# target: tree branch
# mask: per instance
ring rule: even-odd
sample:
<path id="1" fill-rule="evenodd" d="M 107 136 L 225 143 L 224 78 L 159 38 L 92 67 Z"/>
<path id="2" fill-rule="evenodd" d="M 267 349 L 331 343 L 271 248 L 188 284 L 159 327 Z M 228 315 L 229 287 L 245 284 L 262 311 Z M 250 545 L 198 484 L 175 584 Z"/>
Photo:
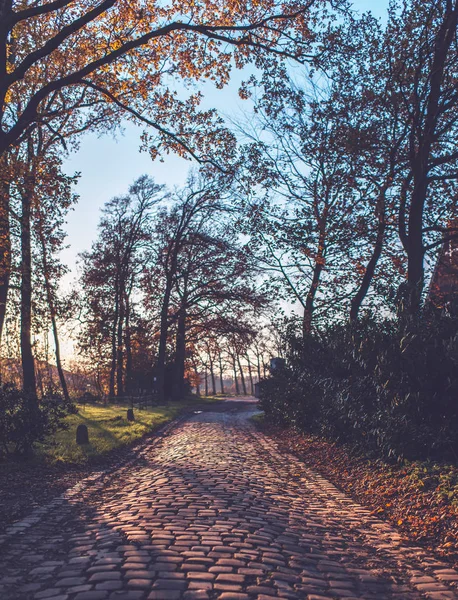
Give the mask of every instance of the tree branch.
<path id="1" fill-rule="evenodd" d="M 7 147 L 16 140 L 35 117 L 39 104 L 53 91 L 75 84 L 101 67 L 112 63 L 132 50 L 145 45 L 152 40 L 161 37 L 166 36 L 176 31 L 181 31 L 197 33 L 216 40 L 224 41 L 233 46 L 247 46 L 260 47 L 259 43 L 251 41 L 247 37 L 233 38 L 228 34 L 235 33 L 248 33 L 264 26 L 272 21 L 293 19 L 303 13 L 313 4 L 314 0 L 310 0 L 307 6 L 290 14 L 280 14 L 267 17 L 249 25 L 227 26 L 196 25 L 180 22 L 174 22 L 147 33 L 134 40 L 129 41 L 104 56 L 89 63 L 80 69 L 56 80 L 50 82 L 35 93 L 30 100 L 15 125 L 1 136 L 2 146 Z M 60 34 L 49 40 L 41 50 L 31 53 L 11 75 L 23 77 L 30 66 L 57 48 L 61 42 L 74 32 L 75 23 L 70 26 L 64 28 Z M 76 21 L 78 29 L 113 5 L 117 0 L 105 0 L 101 5 Z M 300 59 L 286 51 L 278 50 L 263 45 L 262 48 L 285 57 Z M 224 36 L 218 32 L 228 32 Z M 11 82 L 18 80 L 13 78 Z"/>
<path id="2" fill-rule="evenodd" d="M 142 122 L 152 127 L 164 135 L 173 139 L 178 144 L 182 146 L 184 150 L 188 153 L 200 164 L 210 164 L 221 171 L 227 174 L 232 173 L 210 159 L 203 159 L 196 154 L 187 144 L 174 133 L 166 129 L 155 122 L 147 118 L 134 109 L 123 103 L 110 92 L 107 90 L 87 80 L 82 79 L 81 83 L 91 88 L 108 97 L 111 101 L 124 110 L 129 113 Z"/>
<path id="3" fill-rule="evenodd" d="M 33 7 L 16 12 L 13 12 L 10 18 L 7 22 L 7 27 L 9 31 L 18 23 L 28 18 L 35 17 L 55 11 L 61 9 L 75 1 L 73 0 L 55 0 L 55 1 L 43 4 L 43 5 Z"/>

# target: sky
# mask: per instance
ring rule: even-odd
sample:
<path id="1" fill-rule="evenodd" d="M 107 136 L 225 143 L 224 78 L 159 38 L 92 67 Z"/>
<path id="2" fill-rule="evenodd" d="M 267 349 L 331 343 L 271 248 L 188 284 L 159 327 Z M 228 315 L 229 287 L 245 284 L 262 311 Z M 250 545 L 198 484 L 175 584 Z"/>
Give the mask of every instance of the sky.
<path id="1" fill-rule="evenodd" d="M 170 188 L 183 185 L 193 163 L 173 155 L 166 156 L 164 161 L 152 161 L 148 153 L 140 153 L 140 136 L 143 130 L 126 122 L 123 134 L 119 134 L 115 137 L 108 135 L 100 137 L 93 134 L 87 134 L 82 138 L 78 151 L 70 155 L 64 164 L 64 169 L 69 175 L 78 172 L 82 175 L 74 191 L 80 196 L 78 202 L 68 216 L 66 228 L 68 247 L 62 252 L 61 259 L 70 269 L 63 282 L 64 291 L 75 287 L 78 274 L 77 268 L 78 254 L 90 248 L 97 235 L 97 227 L 100 217 L 100 211 L 104 204 L 114 196 L 126 193 L 131 183 L 142 174 L 147 174 L 153 177 L 158 184 L 167 184 Z M 241 82 L 248 77 L 246 72 L 234 71 L 231 83 L 222 90 L 217 90 L 210 84 L 204 86 L 203 108 L 216 108 L 223 115 L 233 119 L 247 110 L 247 103 L 238 98 L 238 90 Z M 383 19 L 389 0 L 354 0 L 353 5 L 356 10 L 363 12 L 370 10 L 374 15 Z M 62 353 L 65 362 L 74 357 L 74 343 L 70 335 L 62 338 Z"/>
<path id="2" fill-rule="evenodd" d="M 147 174 L 153 177 L 158 184 L 167 184 L 170 188 L 183 185 L 193 163 L 173 155 L 165 157 L 164 161 L 152 161 L 148 153 L 140 153 L 140 136 L 143 130 L 126 122 L 123 133 L 115 137 L 108 135 L 100 137 L 93 134 L 87 134 L 82 138 L 78 151 L 71 154 L 65 162 L 64 169 L 69 175 L 78 172 L 82 175 L 74 191 L 80 196 L 78 202 L 68 216 L 66 228 L 67 232 L 67 248 L 62 252 L 61 259 L 70 269 L 63 282 L 64 291 L 75 287 L 78 274 L 77 270 L 78 254 L 89 249 L 96 238 L 101 207 L 112 197 L 126 193 L 131 183 L 141 175 Z M 221 114 L 234 119 L 247 110 L 247 103 L 239 98 L 238 91 L 241 82 L 248 77 L 246 72 L 234 71 L 231 83 L 222 90 L 217 90 L 210 84 L 204 86 L 204 95 L 203 108 L 216 108 Z M 385 15 L 389 0 L 354 0 L 353 5 L 356 10 L 363 12 L 370 10 L 374 15 L 383 19 Z M 71 337 L 66 336 L 62 341 L 63 360 L 72 358 L 74 354 L 74 344 Z"/>
<path id="3" fill-rule="evenodd" d="M 88 133 L 82 140 L 78 151 L 72 154 L 65 162 L 64 169 L 69 174 L 80 171 L 81 177 L 75 190 L 79 195 L 79 201 L 67 219 L 68 247 L 62 254 L 62 261 L 71 268 L 64 282 L 65 287 L 70 287 L 75 279 L 77 258 L 79 253 L 90 248 L 97 235 L 97 226 L 100 216 L 100 210 L 107 201 L 114 196 L 126 193 L 130 184 L 143 173 L 153 177 L 158 184 L 166 184 L 170 187 L 183 185 L 189 169 L 193 166 L 191 162 L 172 155 L 165 158 L 164 162 L 152 161 L 148 154 L 139 152 L 141 129 L 127 123 L 122 134 L 114 138 L 108 135 L 101 137 Z M 243 73 L 236 71 L 230 84 L 221 91 L 205 85 L 204 107 L 215 107 L 223 114 L 233 118 L 243 113 L 244 103 L 238 96 L 238 86 L 244 78 Z M 370 10 L 376 17 L 384 17 L 389 0 L 353 0 L 354 8 L 362 12 Z"/>

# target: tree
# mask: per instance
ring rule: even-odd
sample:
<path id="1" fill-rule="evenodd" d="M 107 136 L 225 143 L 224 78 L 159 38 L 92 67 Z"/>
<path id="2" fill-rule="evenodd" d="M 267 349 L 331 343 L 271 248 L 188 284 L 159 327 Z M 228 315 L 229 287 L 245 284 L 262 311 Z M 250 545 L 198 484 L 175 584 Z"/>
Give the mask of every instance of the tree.
<path id="1" fill-rule="evenodd" d="M 447 196 L 456 208 L 455 183 L 458 178 L 456 145 L 458 98 L 456 91 L 458 76 L 457 30 L 458 26 L 458 1 L 452 0 L 421 2 L 417 0 L 407 0 L 390 8 L 390 17 L 387 29 L 387 49 L 393 94 L 399 94 L 402 100 L 404 122 L 408 125 L 408 181 L 399 208 L 399 227 L 400 237 L 407 254 L 408 261 L 409 311 L 415 315 L 419 312 L 424 284 L 424 259 L 427 251 L 442 246 L 443 238 L 426 243 L 425 236 L 432 231 L 444 232 L 447 224 L 443 222 L 444 216 L 451 217 L 446 208 Z M 438 212 L 443 223 L 434 222 Z"/>
<path id="2" fill-rule="evenodd" d="M 86 325 L 80 337 L 80 344 L 82 348 L 98 339 L 105 345 L 110 346 L 109 389 L 109 398 L 124 396 L 125 383 L 129 384 L 132 380 L 132 296 L 138 286 L 145 262 L 145 252 L 150 236 L 151 208 L 164 198 L 164 187 L 156 184 L 148 176 L 142 176 L 130 187 L 128 195 L 114 198 L 105 205 L 99 227 L 99 239 L 94 243 L 91 251 L 82 255 L 83 271 L 81 280 L 85 310 Z"/>
<path id="3" fill-rule="evenodd" d="M 317 90 L 300 89 L 286 78 L 281 82 L 263 81 L 264 94 L 255 102 L 256 119 L 249 135 L 253 141 L 242 150 L 241 193 L 246 200 L 242 230 L 251 236 L 252 257 L 270 278 L 278 291 L 284 289 L 287 298 L 300 304 L 303 310 L 303 335 L 310 333 L 317 311 L 327 319 L 349 295 L 348 286 L 342 286 L 339 294 L 338 285 L 342 277 L 342 250 L 348 245 L 353 233 L 352 221 L 356 218 L 357 208 L 350 178 L 353 169 L 352 160 L 343 141 L 346 133 L 339 117 L 330 107 L 330 93 L 322 89 L 320 98 Z"/>
<path id="4" fill-rule="evenodd" d="M 0 158 L 19 141 L 24 133 L 37 122 L 49 118 L 50 113 L 43 111 L 43 105 L 49 97 L 63 95 L 70 88 L 95 93 L 122 107 L 139 121 L 148 122 L 162 135 L 164 143 L 174 145 L 181 134 L 178 122 L 175 135 L 165 129 L 165 123 L 172 123 L 178 111 L 184 108 L 167 89 L 170 77 L 189 79 L 212 78 L 220 87 L 228 81 L 231 66 L 230 56 L 239 67 L 254 59 L 260 67 L 267 64 L 266 51 L 280 57 L 308 58 L 311 45 L 311 25 L 316 14 L 326 6 L 326 2 L 311 0 L 286 7 L 280 3 L 264 3 L 247 6 L 234 2 L 219 2 L 216 6 L 205 1 L 158 4 L 153 2 L 125 5 L 118 0 L 104 0 L 97 4 L 59 0 L 39 5 L 31 3 L 15 8 L 11 0 L 2 0 L 0 6 Z M 10 109 L 9 102 L 18 92 L 22 99 L 21 109 Z M 142 115 L 142 109 L 147 108 L 151 118 Z M 181 144 L 191 149 L 183 136 Z M 29 89 L 24 82 L 35 82 Z M 189 108 L 198 101 L 197 95 Z"/>
<path id="5" fill-rule="evenodd" d="M 53 147 L 53 139 L 38 127 L 9 157 L 9 164 L 14 175 L 8 186 L 8 214 L 6 235 L 9 239 L 8 248 L 9 259 L 4 271 L 2 294 L 4 301 L 3 312 L 0 316 L 0 331 L 3 331 L 12 266 L 17 269 L 15 276 L 19 275 L 20 297 L 20 345 L 23 376 L 22 385 L 33 403 L 36 396 L 36 379 L 32 338 L 32 329 L 46 328 L 47 315 L 51 315 L 56 352 L 56 360 L 62 388 L 66 397 L 66 387 L 60 359 L 59 344 L 56 319 L 58 315 L 57 297 L 55 288 L 64 270 L 57 257 L 65 236 L 61 228 L 64 216 L 75 199 L 72 188 L 77 178 L 63 175 L 61 171 L 61 160 Z M 19 246 L 11 243 L 11 225 L 16 238 L 16 227 L 19 227 Z"/>
<path id="6" fill-rule="evenodd" d="M 10 194 L 10 170 L 11 168 L 6 156 L 0 162 L 0 170 L 6 175 L 0 179 L 0 345 L 2 340 L 7 304 L 7 300 L 11 271 L 11 245 L 10 222 L 9 200 Z"/>
<path id="7" fill-rule="evenodd" d="M 407 289 L 402 291 L 404 310 L 411 315 L 418 316 L 422 303 L 425 279 L 425 259 L 429 253 L 434 255 L 450 235 L 457 234 L 447 229 L 447 224 L 456 212 L 457 153 L 455 148 L 458 99 L 456 95 L 457 69 L 457 45 L 458 3 L 447 0 L 421 2 L 417 0 L 400 0 L 391 4 L 386 27 L 384 31 L 367 15 L 349 27 L 343 38 L 342 49 L 331 60 L 332 68 L 348 90 L 341 103 L 346 114 L 354 114 L 355 98 L 361 98 L 365 132 L 372 132 L 372 143 L 377 159 L 366 159 L 378 187 L 377 206 L 378 232 L 372 257 L 368 264 L 353 310 L 357 314 L 359 298 L 363 297 L 375 263 L 380 255 L 383 235 L 396 221 L 399 238 L 394 244 L 400 255 L 404 249 L 407 262 Z"/>
<path id="8" fill-rule="evenodd" d="M 5 168 L 0 171 L 0 184 L 2 191 L 0 201 L 0 218 L 2 233 L 0 240 L 0 253 L 3 257 L 0 274 L 0 341 L 3 329 L 7 306 L 7 302 L 13 257 L 11 238 L 11 217 L 15 218 L 14 211 L 14 194 L 18 192 L 18 186 L 24 188 L 24 178 L 28 176 L 27 193 L 23 194 L 26 204 L 29 195 L 29 202 L 33 202 L 34 214 L 39 208 L 39 204 L 43 199 L 33 191 L 48 170 L 52 172 L 63 155 L 67 154 L 70 148 L 75 146 L 80 135 L 89 128 L 101 132 L 113 127 L 119 109 L 110 107 L 94 98 L 89 98 L 84 94 L 73 94 L 71 90 L 67 90 L 66 94 L 54 95 L 46 99 L 42 105 L 42 113 L 49 115 L 26 129 L 15 145 L 11 147 L 0 162 Z M 20 112 L 25 96 L 36 88 L 37 82 L 26 81 L 25 91 L 22 86 L 9 96 L 8 109 L 10 113 Z M 60 172 L 57 180 L 62 181 L 66 178 Z M 41 211 L 42 218 L 46 218 L 46 211 Z M 48 182 L 47 186 L 53 185 Z"/>
<path id="9" fill-rule="evenodd" d="M 234 320 L 241 320 L 245 322 L 251 317 L 259 316 L 267 306 L 268 298 L 259 291 L 256 281 L 258 272 L 255 265 L 250 263 L 244 248 L 233 241 L 235 237 L 233 228 L 223 222 L 218 226 L 205 220 L 188 236 L 178 261 L 179 268 L 175 291 L 177 298 L 178 333 L 175 356 L 175 364 L 176 398 L 183 394 L 183 377 L 187 335 L 194 339 L 204 338 L 212 384 L 212 389 L 216 391 L 215 368 L 216 354 L 212 337 L 220 336 L 234 329 Z"/>
<path id="10" fill-rule="evenodd" d="M 157 213 L 152 246 L 145 278 L 145 308 L 151 319 L 152 327 L 157 327 L 158 345 L 155 373 L 158 394 L 161 399 L 166 397 L 181 398 L 185 390 L 185 373 L 196 370 L 189 361 L 191 347 L 199 347 L 200 353 L 210 359 L 206 363 L 214 380 L 215 355 L 204 351 L 214 347 L 214 340 L 229 330 L 230 324 L 244 313 L 250 314 L 262 311 L 267 298 L 257 290 L 255 265 L 250 263 L 244 247 L 237 242 L 237 234 L 232 225 L 234 211 L 229 201 L 230 195 L 227 182 L 209 173 L 202 173 L 198 176 L 191 175 L 186 187 L 174 193 L 175 202 L 169 207 L 165 207 Z"/>
<path id="11" fill-rule="evenodd" d="M 342 37 L 334 55 L 329 54 L 326 68 L 332 79 L 332 86 L 329 101 L 324 104 L 322 110 L 340 124 L 341 133 L 340 140 L 348 157 L 349 185 L 355 197 L 355 208 L 352 215 L 354 237 L 348 244 L 347 258 L 356 270 L 355 287 L 350 300 L 350 321 L 357 321 L 363 303 L 368 300 L 369 293 L 376 294 L 376 301 L 379 305 L 390 293 L 390 289 L 400 285 L 400 276 L 404 269 L 404 262 L 395 226 L 398 198 L 405 183 L 407 126 L 403 121 L 399 98 L 394 95 L 386 80 L 381 74 L 386 66 L 385 48 L 386 38 L 379 21 L 368 14 L 350 24 L 342 33 Z"/>
<path id="12" fill-rule="evenodd" d="M 290 294 L 304 309 L 304 331 L 310 330 L 311 316 L 326 307 L 325 317 L 340 316 L 349 302 L 350 319 L 356 321 L 364 301 L 367 307 L 375 295 L 377 303 L 392 296 L 391 288 L 401 285 L 405 261 L 407 268 L 407 306 L 412 315 L 419 313 L 424 285 L 424 264 L 427 253 L 434 253 L 454 233 L 446 225 L 456 212 L 457 155 L 454 149 L 456 134 L 456 3 L 447 1 L 422 3 L 415 0 L 392 3 L 385 30 L 369 15 L 344 23 L 337 33 L 334 45 L 326 48 L 321 58 L 321 65 L 329 78 L 311 73 L 304 89 L 299 89 L 285 77 L 281 82 L 264 77 L 259 84 L 263 94 L 254 101 L 257 120 L 251 135 L 253 143 L 246 148 L 242 161 L 248 174 L 253 199 L 248 205 L 249 227 L 258 258 L 267 272 L 276 273 L 283 279 Z M 309 274 L 308 290 L 302 287 Z M 314 202 L 305 203 L 315 194 Z"/>
<path id="13" fill-rule="evenodd" d="M 160 400 L 165 399 L 165 377 L 167 346 L 169 333 L 170 317 L 169 313 L 172 295 L 177 279 L 179 267 L 179 257 L 196 224 L 216 217 L 222 210 L 219 191 L 212 180 L 191 176 L 185 189 L 176 192 L 176 201 L 170 209 L 165 208 L 159 213 L 155 228 L 154 244 L 151 249 L 149 261 L 149 271 L 146 275 L 145 282 L 149 290 L 149 297 L 146 301 L 147 308 L 150 312 L 156 308 L 157 290 L 161 291 L 158 310 L 159 314 L 159 339 L 157 359 L 155 367 L 156 389 Z"/>
<path id="14" fill-rule="evenodd" d="M 456 64 L 457 2 L 447 0 L 420 2 L 416 0 L 404 0 L 390 4 L 387 27 L 382 32 L 370 17 L 364 17 L 347 30 L 342 45 L 345 50 L 345 68 L 342 54 L 337 53 L 332 60 L 334 72 L 353 89 L 353 94 L 347 95 L 342 103 L 347 115 L 356 95 L 363 100 L 366 128 L 378 123 L 377 133 L 382 132 L 380 140 L 385 149 L 377 161 L 369 160 L 366 164 L 379 167 L 385 157 L 385 176 L 380 172 L 377 177 L 379 190 L 378 203 L 379 234 L 360 289 L 360 297 L 364 296 L 366 280 L 370 279 L 373 264 L 379 256 L 383 229 L 390 226 L 394 215 L 397 224 L 398 238 L 395 246 L 406 253 L 407 265 L 407 279 L 403 306 L 407 313 L 418 316 L 421 308 L 425 279 L 425 259 L 428 253 L 435 253 L 449 235 L 447 223 L 456 210 L 457 154 L 455 150 L 457 102 L 455 91 L 457 78 Z M 391 194 L 389 210 L 384 212 L 385 194 L 390 189 Z M 359 298 L 355 297 L 354 313 L 357 312 Z"/>
<path id="15" fill-rule="evenodd" d="M 69 318 L 73 311 L 73 302 L 72 293 L 64 301 L 59 296 L 58 287 L 62 277 L 68 271 L 60 262 L 58 255 L 64 245 L 66 235 L 63 226 L 66 213 L 76 200 L 72 190 L 72 186 L 77 178 L 63 175 L 60 171 L 60 165 L 59 160 L 52 169 L 48 155 L 46 161 L 52 180 L 52 188 L 48 180 L 46 189 L 36 204 L 34 214 L 34 228 L 38 246 L 36 272 L 41 276 L 45 294 L 45 300 L 49 314 L 54 342 L 56 365 L 64 399 L 68 402 L 70 400 L 68 388 L 62 363 L 60 346 L 58 321 L 59 317 Z"/>

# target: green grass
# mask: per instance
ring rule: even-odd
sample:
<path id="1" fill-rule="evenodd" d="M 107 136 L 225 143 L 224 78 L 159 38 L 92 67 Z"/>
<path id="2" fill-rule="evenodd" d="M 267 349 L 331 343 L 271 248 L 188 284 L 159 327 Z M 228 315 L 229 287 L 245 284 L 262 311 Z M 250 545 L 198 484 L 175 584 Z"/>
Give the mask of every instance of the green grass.
<path id="1" fill-rule="evenodd" d="M 130 423 L 127 419 L 127 405 L 77 405 L 78 414 L 70 415 L 66 418 L 68 429 L 57 432 L 47 443 L 37 445 L 36 452 L 36 458 L 50 464 L 66 463 L 79 465 L 95 461 L 113 450 L 130 444 L 175 418 L 186 409 L 219 400 L 212 397 L 202 397 L 145 409 L 134 409 L 135 421 Z M 79 424 L 84 424 L 88 427 L 89 439 L 89 445 L 76 445 L 76 429 Z"/>
<path id="2" fill-rule="evenodd" d="M 260 412 L 250 417 L 250 420 L 256 424 L 260 424 L 264 423 L 265 419 L 265 414 L 264 412 Z"/>

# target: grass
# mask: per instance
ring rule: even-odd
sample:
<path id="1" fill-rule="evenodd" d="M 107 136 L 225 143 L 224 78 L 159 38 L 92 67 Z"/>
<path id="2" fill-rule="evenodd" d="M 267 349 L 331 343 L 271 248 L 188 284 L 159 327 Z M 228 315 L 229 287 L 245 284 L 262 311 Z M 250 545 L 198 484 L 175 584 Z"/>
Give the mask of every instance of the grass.
<path id="1" fill-rule="evenodd" d="M 111 451 L 131 444 L 145 435 L 172 420 L 185 410 L 204 403 L 217 401 L 219 398 L 207 397 L 197 399 L 187 400 L 166 405 L 134 410 L 135 421 L 131 422 L 127 421 L 127 410 L 128 406 L 119 404 L 101 405 L 77 405 L 78 414 L 70 415 L 65 419 L 69 429 L 59 431 L 50 440 L 43 444 L 37 445 L 36 452 L 36 458 L 49 464 L 69 463 L 79 465 L 94 461 L 106 455 Z M 79 424 L 84 424 L 88 427 L 89 439 L 89 445 L 76 445 L 76 429 Z"/>
<path id="2" fill-rule="evenodd" d="M 265 421 L 265 414 L 264 412 L 260 412 L 250 417 L 250 420 L 256 424 L 260 425 L 264 423 Z"/>

